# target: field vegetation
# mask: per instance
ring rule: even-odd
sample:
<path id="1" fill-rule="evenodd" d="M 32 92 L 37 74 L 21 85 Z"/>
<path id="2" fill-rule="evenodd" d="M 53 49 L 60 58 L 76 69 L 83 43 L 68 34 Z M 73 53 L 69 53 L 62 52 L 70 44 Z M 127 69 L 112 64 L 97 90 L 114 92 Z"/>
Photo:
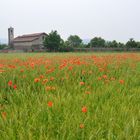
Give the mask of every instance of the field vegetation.
<path id="1" fill-rule="evenodd" d="M 108 53 L 104 54 L 84 53 L 78 54 L 74 53 L 58 54 L 60 53 L 44 54 L 30 54 L 0 54 L 0 140 L 140 140 L 140 53 Z"/>

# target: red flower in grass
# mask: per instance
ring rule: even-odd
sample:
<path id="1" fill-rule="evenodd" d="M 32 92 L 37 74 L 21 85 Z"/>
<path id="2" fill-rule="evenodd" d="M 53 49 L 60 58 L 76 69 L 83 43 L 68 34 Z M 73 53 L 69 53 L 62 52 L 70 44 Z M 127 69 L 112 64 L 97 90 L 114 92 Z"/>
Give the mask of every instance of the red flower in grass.
<path id="1" fill-rule="evenodd" d="M 40 75 L 40 79 L 43 79 L 43 75 Z"/>
<path id="2" fill-rule="evenodd" d="M 10 80 L 8 83 L 9 86 L 12 86 L 13 82 Z"/>
<path id="3" fill-rule="evenodd" d="M 124 84 L 124 80 L 119 80 L 120 85 L 121 84 Z"/>
<path id="4" fill-rule="evenodd" d="M 48 107 L 52 107 L 53 106 L 53 102 L 51 101 L 48 102 Z"/>
<path id="5" fill-rule="evenodd" d="M 44 84 L 48 82 L 48 79 L 43 79 L 42 84 Z"/>
<path id="6" fill-rule="evenodd" d="M 68 70 L 70 71 L 74 68 L 72 66 L 69 66 Z"/>
<path id="7" fill-rule="evenodd" d="M 85 91 L 85 94 L 91 94 L 91 92 L 89 91 Z"/>
<path id="8" fill-rule="evenodd" d="M 84 124 L 82 122 L 79 127 L 82 129 L 84 128 Z"/>
<path id="9" fill-rule="evenodd" d="M 101 81 L 103 79 L 100 77 L 96 80 Z"/>
<path id="10" fill-rule="evenodd" d="M 20 71 L 21 73 L 24 72 L 24 69 L 21 69 Z"/>
<path id="11" fill-rule="evenodd" d="M 85 113 L 87 112 L 87 107 L 85 106 L 82 107 L 82 112 Z"/>
<path id="12" fill-rule="evenodd" d="M 103 68 L 99 68 L 99 71 L 103 71 Z"/>
<path id="13" fill-rule="evenodd" d="M 101 76 L 105 79 L 107 79 L 109 77 L 106 75 Z"/>
<path id="14" fill-rule="evenodd" d="M 56 78 L 52 77 L 51 76 L 50 81 L 54 81 L 55 79 Z"/>
<path id="15" fill-rule="evenodd" d="M 39 78 L 35 78 L 34 81 L 36 83 L 37 83 L 41 80 Z"/>
<path id="16" fill-rule="evenodd" d="M 26 75 L 23 75 L 22 77 L 23 79 L 26 78 Z"/>
<path id="17" fill-rule="evenodd" d="M 1 115 L 4 120 L 6 119 L 7 113 L 5 112 L 1 112 Z"/>
<path id="18" fill-rule="evenodd" d="M 84 85 L 85 83 L 84 82 L 80 82 L 80 85 Z"/>
<path id="19" fill-rule="evenodd" d="M 16 89 L 17 89 L 17 85 L 14 85 L 13 88 Z"/>

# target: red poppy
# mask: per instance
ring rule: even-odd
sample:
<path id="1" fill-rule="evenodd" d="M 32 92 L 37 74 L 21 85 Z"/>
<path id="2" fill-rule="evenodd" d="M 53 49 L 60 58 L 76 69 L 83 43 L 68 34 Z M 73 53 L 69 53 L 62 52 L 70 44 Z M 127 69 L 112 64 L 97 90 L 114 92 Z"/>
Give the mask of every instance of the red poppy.
<path id="1" fill-rule="evenodd" d="M 53 106 L 53 102 L 51 101 L 48 102 L 48 107 L 52 107 Z"/>
<path id="2" fill-rule="evenodd" d="M 35 78 L 34 81 L 36 83 L 40 81 L 40 79 L 39 78 Z"/>
<path id="3" fill-rule="evenodd" d="M 24 72 L 24 69 L 21 69 L 20 72 Z"/>
<path id="4" fill-rule="evenodd" d="M 91 92 L 90 91 L 86 91 L 85 94 L 91 94 Z"/>
<path id="5" fill-rule="evenodd" d="M 50 80 L 53 81 L 56 79 L 53 77 L 51 77 Z"/>
<path id="6" fill-rule="evenodd" d="M 72 70 L 74 68 L 71 66 L 69 66 L 68 70 Z"/>
<path id="7" fill-rule="evenodd" d="M 40 79 L 44 78 L 43 77 L 43 75 L 40 75 Z"/>
<path id="8" fill-rule="evenodd" d="M 124 80 L 119 80 L 120 85 L 121 84 L 124 84 Z"/>
<path id="9" fill-rule="evenodd" d="M 17 85 L 14 85 L 13 88 L 16 89 L 17 89 Z"/>
<path id="10" fill-rule="evenodd" d="M 48 79 L 44 79 L 42 83 L 43 84 L 47 83 L 48 81 Z"/>
<path id="11" fill-rule="evenodd" d="M 8 82 L 9 87 L 10 86 L 12 86 L 12 84 L 13 84 L 11 80 Z"/>
<path id="12" fill-rule="evenodd" d="M 103 68 L 99 68 L 99 71 L 103 71 Z"/>
<path id="13" fill-rule="evenodd" d="M 107 79 L 109 77 L 106 75 L 101 76 L 105 79 Z"/>
<path id="14" fill-rule="evenodd" d="M 1 115 L 4 120 L 6 119 L 7 113 L 6 112 L 2 112 Z"/>
<path id="15" fill-rule="evenodd" d="M 2 64 L 0 64 L 0 68 L 3 68 L 5 66 Z"/>
<path id="16" fill-rule="evenodd" d="M 82 72 L 83 76 L 85 73 L 84 69 Z"/>
<path id="17" fill-rule="evenodd" d="M 80 82 L 80 85 L 84 85 L 85 83 L 84 82 Z"/>
<path id="18" fill-rule="evenodd" d="M 82 112 L 85 113 L 87 112 L 87 107 L 85 106 L 83 107 L 82 108 Z"/>
<path id="19" fill-rule="evenodd" d="M 101 81 L 103 79 L 100 77 L 96 80 Z"/>
<path id="20" fill-rule="evenodd" d="M 22 77 L 23 79 L 26 78 L 26 75 L 23 75 Z"/>
<path id="21" fill-rule="evenodd" d="M 82 129 L 84 128 L 84 124 L 82 122 L 79 127 Z"/>
<path id="22" fill-rule="evenodd" d="M 64 67 L 68 66 L 67 65 L 66 63 L 62 64 L 58 67 L 61 69 Z"/>

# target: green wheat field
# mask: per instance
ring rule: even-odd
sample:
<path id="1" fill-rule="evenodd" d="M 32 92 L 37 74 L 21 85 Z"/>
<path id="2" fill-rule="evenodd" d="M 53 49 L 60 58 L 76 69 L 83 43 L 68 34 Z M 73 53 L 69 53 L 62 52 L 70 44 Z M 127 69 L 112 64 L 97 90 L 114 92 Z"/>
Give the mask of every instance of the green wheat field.
<path id="1" fill-rule="evenodd" d="M 0 54 L 0 140 L 140 140 L 140 53 L 63 53 L 38 53 L 34 54 L 28 53 L 26 54 Z"/>

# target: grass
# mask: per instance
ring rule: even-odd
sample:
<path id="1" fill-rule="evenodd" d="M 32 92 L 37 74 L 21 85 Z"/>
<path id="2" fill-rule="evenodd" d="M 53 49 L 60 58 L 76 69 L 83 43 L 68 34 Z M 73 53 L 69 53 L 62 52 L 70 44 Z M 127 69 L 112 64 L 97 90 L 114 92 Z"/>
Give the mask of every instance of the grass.
<path id="1" fill-rule="evenodd" d="M 83 53 L 79 54 L 73 53 L 60 54 L 54 53 L 52 54 L 0 54 L 0 131 L 0 140 L 77 140 L 140 140 L 140 53 L 112 53 L 100 53 L 102 54 Z"/>

